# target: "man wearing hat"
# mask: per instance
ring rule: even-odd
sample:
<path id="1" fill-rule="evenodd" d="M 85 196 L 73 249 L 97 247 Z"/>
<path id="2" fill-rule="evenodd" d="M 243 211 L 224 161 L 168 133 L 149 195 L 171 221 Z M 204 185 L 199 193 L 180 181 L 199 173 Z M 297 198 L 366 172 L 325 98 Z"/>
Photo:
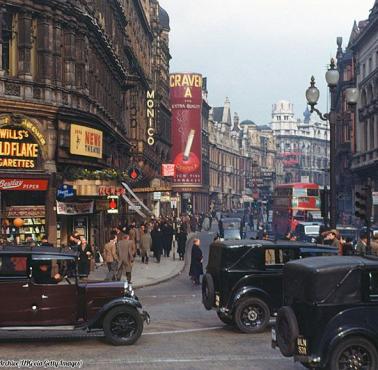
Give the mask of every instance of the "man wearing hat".
<path id="1" fill-rule="evenodd" d="M 340 234 L 339 233 L 337 230 L 333 229 L 329 231 L 325 237 L 325 240 L 327 240 L 329 245 L 336 247 L 338 250 L 338 254 L 341 255 L 342 255 L 342 250 L 341 245 L 339 239 L 338 239 Z"/>

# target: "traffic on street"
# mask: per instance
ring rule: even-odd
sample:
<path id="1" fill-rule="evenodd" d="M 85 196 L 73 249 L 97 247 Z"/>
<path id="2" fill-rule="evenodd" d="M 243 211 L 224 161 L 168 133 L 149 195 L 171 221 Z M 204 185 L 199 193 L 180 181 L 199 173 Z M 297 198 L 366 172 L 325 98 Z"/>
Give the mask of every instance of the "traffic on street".
<path id="1" fill-rule="evenodd" d="M 279 0 L 189 0 L 0 0 L 0 369 L 147 369 L 198 370 L 202 369 L 301 370 L 378 370 L 378 0 Z"/>

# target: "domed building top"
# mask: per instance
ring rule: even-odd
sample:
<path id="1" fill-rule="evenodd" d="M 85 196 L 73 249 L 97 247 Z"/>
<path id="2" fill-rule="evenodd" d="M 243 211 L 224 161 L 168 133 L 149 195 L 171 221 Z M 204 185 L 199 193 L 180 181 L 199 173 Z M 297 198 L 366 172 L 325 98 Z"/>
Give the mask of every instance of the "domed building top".
<path id="1" fill-rule="evenodd" d="M 288 101 L 284 100 L 281 100 L 274 104 L 273 105 L 272 113 L 275 114 L 286 114 L 293 115 L 294 113 L 293 104 Z"/>
<path id="2" fill-rule="evenodd" d="M 167 31 L 170 31 L 170 19 L 168 14 L 166 10 L 164 9 L 159 5 L 159 20 L 162 27 L 164 29 Z"/>
<path id="3" fill-rule="evenodd" d="M 239 124 L 242 126 L 256 126 L 256 125 L 253 121 L 249 120 L 244 120 Z"/>

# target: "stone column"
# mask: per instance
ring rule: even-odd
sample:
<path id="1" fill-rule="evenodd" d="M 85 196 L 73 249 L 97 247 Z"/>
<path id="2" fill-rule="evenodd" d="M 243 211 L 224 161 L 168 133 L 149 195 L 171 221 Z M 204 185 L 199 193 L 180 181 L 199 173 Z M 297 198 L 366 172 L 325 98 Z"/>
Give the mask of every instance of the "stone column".
<path id="1" fill-rule="evenodd" d="M 63 69 L 62 52 L 63 39 L 62 24 L 55 20 L 53 27 L 53 63 L 54 67 L 53 74 L 53 78 L 57 86 L 62 86 Z"/>
<path id="2" fill-rule="evenodd" d="M 38 69 L 38 81 L 43 83 L 50 84 L 52 80 L 53 75 L 52 66 L 52 54 L 53 44 L 52 33 L 52 26 L 51 19 L 46 17 L 38 18 L 37 31 L 37 37 Z"/>
<path id="3" fill-rule="evenodd" d="M 0 75 L 1 77 L 4 73 L 2 62 L 3 50 L 2 46 L 3 42 L 2 34 L 3 24 L 3 20 L 5 9 L 2 7 L 0 7 Z"/>
<path id="4" fill-rule="evenodd" d="M 31 37 L 32 17 L 30 13 L 24 12 L 20 12 L 19 15 L 18 43 L 18 54 L 19 52 L 18 61 L 18 73 L 19 77 L 28 80 L 32 80 L 31 67 L 31 50 L 32 46 Z"/>
<path id="5" fill-rule="evenodd" d="M 56 172 L 50 174 L 49 181 L 49 185 L 48 190 L 46 196 L 46 200 L 45 204 L 46 208 L 46 231 L 48 234 L 48 241 L 54 245 L 56 245 L 57 241 L 57 225 L 56 202 Z"/>

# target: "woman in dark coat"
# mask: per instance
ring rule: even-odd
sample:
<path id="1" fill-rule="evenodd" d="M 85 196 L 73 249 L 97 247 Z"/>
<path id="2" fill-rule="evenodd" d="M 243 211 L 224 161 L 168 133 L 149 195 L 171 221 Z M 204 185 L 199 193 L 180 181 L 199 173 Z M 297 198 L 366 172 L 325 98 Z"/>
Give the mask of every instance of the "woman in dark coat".
<path id="1" fill-rule="evenodd" d="M 163 247 L 164 240 L 163 242 L 163 234 L 162 232 L 159 224 L 156 224 L 154 228 L 151 233 L 152 243 L 152 249 L 154 253 L 154 256 L 159 264 L 160 261 Z"/>
<path id="2" fill-rule="evenodd" d="M 199 285 L 200 283 L 200 276 L 203 275 L 203 268 L 202 264 L 203 258 L 202 250 L 200 248 L 200 241 L 199 239 L 195 239 L 193 243 L 191 254 L 191 262 L 189 275 L 190 275 L 195 285 Z"/>
<path id="3" fill-rule="evenodd" d="M 87 276 L 89 275 L 90 267 L 90 260 L 92 256 L 92 250 L 90 246 L 87 243 L 85 239 L 82 239 L 79 248 L 79 260 L 78 265 L 79 275 L 83 275 Z"/>
<path id="4" fill-rule="evenodd" d="M 179 258 L 180 260 L 184 260 L 185 251 L 186 247 L 187 237 L 187 233 L 183 230 L 180 228 L 177 234 L 178 250 Z"/>

